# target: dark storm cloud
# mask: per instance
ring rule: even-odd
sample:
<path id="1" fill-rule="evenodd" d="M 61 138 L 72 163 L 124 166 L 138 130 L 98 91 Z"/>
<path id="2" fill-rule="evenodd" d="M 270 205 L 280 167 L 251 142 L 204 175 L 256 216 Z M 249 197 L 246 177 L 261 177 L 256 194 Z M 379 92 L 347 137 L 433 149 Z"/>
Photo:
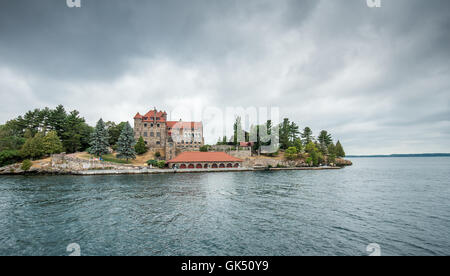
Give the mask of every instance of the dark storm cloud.
<path id="1" fill-rule="evenodd" d="M 81 111 L 91 123 L 101 115 L 114 120 L 129 120 L 130 115 L 156 105 L 169 109 L 181 104 L 192 106 L 279 106 L 282 114 L 294 119 L 302 126 L 309 125 L 317 132 L 326 129 L 345 142 L 348 153 L 370 153 L 450 151 L 449 115 L 450 89 L 450 2 L 445 0 L 420 1 L 414 0 L 382 1 L 382 7 L 377 9 L 368 8 L 365 0 L 292 0 L 280 1 L 250 0 L 156 1 L 82 0 L 82 9 L 67 8 L 64 0 L 1 0 L 0 5 L 0 92 L 3 100 L 0 118 L 2 122 L 31 108 L 61 103 Z M 212 143 L 217 137 L 208 137 Z M 13 93 L 18 97 L 7 97 Z"/>

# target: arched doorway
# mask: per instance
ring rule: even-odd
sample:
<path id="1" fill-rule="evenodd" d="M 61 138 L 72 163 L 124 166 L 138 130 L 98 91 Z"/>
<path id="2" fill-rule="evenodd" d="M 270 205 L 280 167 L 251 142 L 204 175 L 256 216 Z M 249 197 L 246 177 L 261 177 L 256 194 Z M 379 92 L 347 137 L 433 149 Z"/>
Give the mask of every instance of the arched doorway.
<path id="1" fill-rule="evenodd" d="M 194 164 L 189 164 L 188 168 L 190 169 L 194 169 L 195 168 Z"/>
<path id="2" fill-rule="evenodd" d="M 218 165 L 217 164 L 213 164 L 212 167 L 213 168 L 218 168 Z"/>
<path id="3" fill-rule="evenodd" d="M 234 166 L 234 168 L 239 168 L 239 164 L 237 162 Z"/>
<path id="4" fill-rule="evenodd" d="M 208 168 L 208 164 L 205 164 L 204 167 L 206 170 Z"/>
<path id="5" fill-rule="evenodd" d="M 227 168 L 232 168 L 234 166 L 230 163 L 228 163 L 227 166 Z"/>
<path id="6" fill-rule="evenodd" d="M 223 163 L 219 165 L 219 168 L 225 168 L 225 163 L 224 165 Z"/>
<path id="7" fill-rule="evenodd" d="M 181 164 L 180 168 L 182 169 L 186 169 L 186 167 L 187 169 L 186 164 Z"/>
<path id="8" fill-rule="evenodd" d="M 196 168 L 198 169 L 202 169 L 204 167 L 200 164 L 197 164 Z"/>

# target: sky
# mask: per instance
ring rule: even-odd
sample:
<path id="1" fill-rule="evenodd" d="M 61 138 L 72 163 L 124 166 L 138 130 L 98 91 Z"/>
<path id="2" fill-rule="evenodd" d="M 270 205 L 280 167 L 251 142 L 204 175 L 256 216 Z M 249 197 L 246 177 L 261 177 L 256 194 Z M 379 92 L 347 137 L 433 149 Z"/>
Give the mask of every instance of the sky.
<path id="1" fill-rule="evenodd" d="M 171 120 L 200 120 L 204 121 L 206 142 L 213 143 L 223 134 L 223 125 L 230 131 L 229 119 L 234 117 L 225 111 L 233 108 L 278 110 L 280 119 L 288 117 L 302 128 L 309 125 L 316 136 L 323 128 L 342 142 L 347 154 L 377 154 L 450 152 L 450 0 L 381 0 L 381 7 L 370 8 L 365 0 L 167 0 L 161 1 L 123 0 L 81 0 L 81 8 L 69 8 L 64 0 L 0 0 L 0 124 L 35 108 L 54 107 L 61 103 L 69 110 L 77 109 L 92 126 L 100 117 L 107 121 L 133 121 L 134 115 L 155 108 L 167 111 Z M 222 113 L 222 116 L 208 116 L 212 113 Z M 256 123 L 249 120 L 247 126 Z"/>

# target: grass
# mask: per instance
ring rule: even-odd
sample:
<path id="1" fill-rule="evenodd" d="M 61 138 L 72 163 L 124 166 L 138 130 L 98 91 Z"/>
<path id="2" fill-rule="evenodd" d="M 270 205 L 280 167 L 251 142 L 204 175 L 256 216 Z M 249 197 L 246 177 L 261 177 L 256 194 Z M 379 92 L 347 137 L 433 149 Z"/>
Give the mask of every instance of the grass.
<path id="1" fill-rule="evenodd" d="M 122 164 L 131 164 L 130 160 L 121 159 L 117 158 L 114 154 L 110 154 L 102 156 L 103 160 L 107 162 Z"/>

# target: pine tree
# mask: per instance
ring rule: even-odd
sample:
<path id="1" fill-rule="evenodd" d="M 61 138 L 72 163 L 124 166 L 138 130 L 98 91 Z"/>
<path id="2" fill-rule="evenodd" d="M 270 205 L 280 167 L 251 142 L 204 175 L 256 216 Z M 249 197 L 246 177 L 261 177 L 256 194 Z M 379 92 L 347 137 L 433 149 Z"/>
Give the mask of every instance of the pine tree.
<path id="1" fill-rule="evenodd" d="M 323 130 L 319 133 L 318 140 L 320 145 L 320 149 L 323 154 L 327 154 L 328 152 L 328 147 L 331 143 L 332 145 L 332 137 L 327 131 Z"/>
<path id="2" fill-rule="evenodd" d="M 339 140 L 336 145 L 336 157 L 342 158 L 346 156 L 345 152 Z"/>
<path id="3" fill-rule="evenodd" d="M 59 137 L 58 136 L 56 131 L 50 131 L 43 139 L 43 148 L 46 155 L 50 155 L 60 153 L 63 151 L 63 145 Z"/>
<path id="4" fill-rule="evenodd" d="M 91 144 L 90 153 L 100 157 L 103 155 L 108 154 L 109 150 L 108 151 L 109 146 L 108 139 L 109 139 L 107 130 L 104 122 L 101 118 L 97 123 L 93 133 L 91 135 Z"/>
<path id="5" fill-rule="evenodd" d="M 127 161 L 130 159 L 134 159 L 136 158 L 136 154 L 134 146 L 135 146 L 136 142 L 134 136 L 134 132 L 132 128 L 128 122 L 124 125 L 124 126 L 120 135 L 117 142 L 118 150 L 117 148 L 118 153 L 117 157 L 122 159 L 126 159 Z"/>
<path id="6" fill-rule="evenodd" d="M 146 153 L 147 151 L 148 153 L 148 149 L 142 136 L 138 139 L 138 141 L 135 146 L 135 150 L 138 155 L 141 155 Z"/>
<path id="7" fill-rule="evenodd" d="M 313 135 L 312 131 L 309 127 L 305 127 L 303 133 L 301 135 L 302 139 L 303 138 L 305 146 L 306 145 L 310 142 L 312 141 L 312 135 Z"/>
<path id="8" fill-rule="evenodd" d="M 290 134 L 290 129 L 291 125 L 289 119 L 287 118 L 286 117 L 283 121 L 283 122 L 280 127 L 280 135 L 279 137 L 282 150 L 283 149 L 288 149 L 290 145 L 290 140 L 289 142 Z"/>

